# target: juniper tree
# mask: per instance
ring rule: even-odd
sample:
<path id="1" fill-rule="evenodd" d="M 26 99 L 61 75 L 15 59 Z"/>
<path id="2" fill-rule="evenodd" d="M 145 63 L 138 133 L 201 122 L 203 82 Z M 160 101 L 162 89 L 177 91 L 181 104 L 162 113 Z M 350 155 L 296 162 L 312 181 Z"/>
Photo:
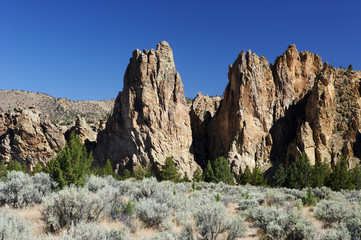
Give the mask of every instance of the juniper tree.
<path id="1" fill-rule="evenodd" d="M 329 186 L 332 190 L 337 191 L 341 190 L 342 189 L 350 189 L 353 187 L 352 184 L 352 179 L 350 174 L 348 171 L 347 160 L 342 154 L 340 158 L 335 165 L 332 170 L 332 172 L 330 175 L 330 179 Z"/>
<path id="2" fill-rule="evenodd" d="M 234 177 L 230 169 L 229 164 L 226 158 L 222 157 L 218 157 L 214 162 L 213 167 L 214 176 L 215 180 L 216 183 L 221 182 L 223 182 L 229 184 L 233 184 L 234 182 Z"/>
<path id="3" fill-rule="evenodd" d="M 301 189 L 307 187 L 311 182 L 310 180 L 312 168 L 307 157 L 305 153 L 302 153 L 290 166 L 287 172 L 287 175 L 286 186 L 290 188 L 296 188 Z"/>
<path id="4" fill-rule="evenodd" d="M 69 140 L 63 150 L 59 152 L 55 158 L 50 161 L 46 169 L 46 170 L 54 180 L 58 183 L 60 188 L 62 188 L 65 186 L 70 186 L 71 184 L 80 185 L 85 185 L 85 176 L 90 174 L 91 165 L 93 161 L 92 153 L 88 154 L 85 147 L 78 136 L 73 133 L 69 136 Z"/>
<path id="5" fill-rule="evenodd" d="M 175 165 L 175 161 L 174 163 L 173 157 L 167 157 L 165 162 L 163 166 L 162 164 L 162 169 L 160 173 L 160 180 L 169 180 L 175 182 L 179 182 L 181 178 L 181 174 L 178 172 L 178 168 Z"/>
<path id="6" fill-rule="evenodd" d="M 214 172 L 211 164 L 209 160 L 208 161 L 208 162 L 205 169 L 203 173 L 203 178 L 205 182 L 215 182 Z"/>
<path id="7" fill-rule="evenodd" d="M 246 165 L 246 167 L 243 173 L 242 169 L 241 167 L 239 171 L 238 182 L 239 184 L 244 185 L 248 183 L 251 183 L 252 179 L 252 173 L 248 165 Z"/>
<path id="8" fill-rule="evenodd" d="M 316 162 L 312 169 L 311 182 L 311 186 L 315 188 L 325 186 L 325 185 L 329 178 L 331 173 L 331 169 L 329 164 L 328 164 L 326 159 L 322 162 L 320 162 L 316 161 Z"/>
<path id="9" fill-rule="evenodd" d="M 193 175 L 193 181 L 198 182 L 202 181 L 203 180 L 202 171 L 200 167 L 198 165 L 197 168 Z"/>
<path id="10" fill-rule="evenodd" d="M 252 172 L 251 182 L 250 183 L 255 186 L 261 186 L 266 185 L 266 181 L 264 177 L 264 173 L 260 168 L 258 164 L 256 164 L 256 165 Z"/>
<path id="11" fill-rule="evenodd" d="M 274 182 L 275 186 L 280 187 L 284 186 L 286 183 L 287 173 L 285 169 L 282 164 L 280 164 L 273 177 Z"/>

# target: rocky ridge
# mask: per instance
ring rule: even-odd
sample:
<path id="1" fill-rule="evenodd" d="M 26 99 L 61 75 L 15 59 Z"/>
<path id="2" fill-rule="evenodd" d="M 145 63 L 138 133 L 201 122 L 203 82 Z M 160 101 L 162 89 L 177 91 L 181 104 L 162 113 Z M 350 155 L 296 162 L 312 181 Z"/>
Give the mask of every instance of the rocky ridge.
<path id="1" fill-rule="evenodd" d="M 35 108 L 16 108 L 12 113 L 0 113 L 0 159 L 4 159 L 7 163 L 11 158 L 21 163 L 25 163 L 30 168 L 38 162 L 45 163 L 51 159 L 55 154 L 65 146 L 64 128 L 54 125 L 48 120 L 41 120 L 41 112 Z"/>
<path id="2" fill-rule="evenodd" d="M 124 77 L 124 89 L 119 94 L 114 103 L 114 107 L 108 119 L 92 126 L 87 125 L 88 119 L 78 116 L 73 127 L 64 127 L 54 125 L 35 108 L 18 109 L 12 113 L 0 113 L 0 157 L 7 161 L 11 158 L 33 165 L 37 161 L 46 162 L 65 145 L 65 137 L 74 132 L 78 134 L 89 149 L 93 150 L 97 165 L 103 165 L 109 158 L 119 171 L 139 165 L 151 164 L 155 171 L 159 171 L 166 158 L 172 156 L 182 172 L 186 172 L 190 177 L 198 165 L 204 167 L 208 160 L 212 161 L 220 156 L 226 157 L 235 173 L 247 165 L 253 167 L 257 164 L 271 172 L 280 163 L 289 164 L 304 151 L 312 163 L 325 160 L 335 162 L 341 154 L 348 158 L 350 168 L 361 160 L 360 93 L 361 72 L 338 69 L 324 63 L 318 55 L 306 51 L 300 53 L 293 44 L 271 64 L 262 56 L 258 56 L 251 51 L 241 52 L 234 63 L 229 66 L 228 84 L 221 98 L 198 94 L 191 104 L 187 103 L 180 76 L 175 67 L 172 50 L 167 42 L 161 42 L 155 50 L 134 51 Z M 57 102 L 68 101 L 59 98 Z"/>
<path id="3" fill-rule="evenodd" d="M 101 101 L 95 101 L 91 100 L 85 101 L 73 101 L 66 98 L 55 98 L 49 95 L 41 93 L 13 90 L 0 90 L 0 112 L 8 112 L 18 107 L 35 107 L 42 112 L 41 119 L 48 119 L 54 123 L 65 125 L 72 125 L 78 115 L 84 118 L 89 123 L 96 123 L 105 118 L 110 114 L 114 105 L 114 99 Z"/>
<path id="4" fill-rule="evenodd" d="M 257 164 L 266 169 L 284 162 L 288 164 L 304 151 L 313 165 L 317 161 L 335 161 L 342 154 L 348 159 L 351 165 L 360 160 L 359 150 L 360 132 L 360 81 L 358 73 L 334 68 L 326 63 L 322 65 L 322 59 L 316 54 L 305 52 L 298 52 L 295 46 L 291 44 L 284 54 L 277 58 L 274 64 L 269 64 L 263 56 L 259 57 L 250 51 L 241 53 L 235 62 L 229 68 L 229 82 L 225 90 L 218 109 L 211 119 L 199 122 L 197 116 L 192 115 L 203 106 L 192 105 L 191 112 L 193 135 L 200 135 L 205 131 L 199 130 L 198 126 L 206 123 L 208 143 L 203 144 L 203 156 L 209 159 L 214 159 L 220 156 L 227 156 L 234 172 L 248 165 L 253 167 Z M 195 159 L 200 163 L 206 159 Z M 201 102 L 198 96 L 195 101 Z"/>
<path id="5" fill-rule="evenodd" d="M 136 50 L 131 58 L 124 77 L 124 86 L 123 90 L 116 99 L 113 112 L 107 122 L 105 129 L 98 134 L 95 156 L 101 164 L 109 158 L 121 171 L 139 164 L 144 165 L 151 164 L 155 170 L 159 170 L 159 166 L 164 163 L 166 158 L 172 156 L 181 171 L 190 174 L 195 170 L 196 164 L 190 151 L 192 136 L 187 104 L 180 76 L 175 67 L 172 50 L 167 42 L 162 42 L 157 45 L 157 50 L 144 51 Z"/>

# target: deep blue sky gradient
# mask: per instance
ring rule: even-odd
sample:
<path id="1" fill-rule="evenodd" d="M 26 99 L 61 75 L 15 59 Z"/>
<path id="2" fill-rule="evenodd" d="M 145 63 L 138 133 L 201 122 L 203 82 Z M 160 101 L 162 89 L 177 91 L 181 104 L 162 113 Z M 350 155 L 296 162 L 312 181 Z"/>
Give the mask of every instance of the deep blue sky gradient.
<path id="1" fill-rule="evenodd" d="M 173 49 L 176 66 L 182 78 L 186 96 L 193 98 L 200 90 L 203 94 L 222 95 L 227 82 L 228 65 L 232 64 L 241 51 L 250 49 L 258 55 L 264 55 L 271 63 L 286 50 L 289 44 L 295 44 L 299 51 L 307 50 L 316 53 L 333 66 L 347 66 L 351 63 L 355 69 L 361 70 L 361 0 L 341 1 L 308 0 L 300 1 L 239 1 L 163 1 L 75 0 L 0 0 L 0 89 L 16 89 L 46 93 L 56 97 L 65 97 L 75 100 L 93 99 L 98 100 L 114 98 L 123 87 L 123 76 L 133 50 L 155 48 L 157 43 L 164 40 L 170 43 Z"/>

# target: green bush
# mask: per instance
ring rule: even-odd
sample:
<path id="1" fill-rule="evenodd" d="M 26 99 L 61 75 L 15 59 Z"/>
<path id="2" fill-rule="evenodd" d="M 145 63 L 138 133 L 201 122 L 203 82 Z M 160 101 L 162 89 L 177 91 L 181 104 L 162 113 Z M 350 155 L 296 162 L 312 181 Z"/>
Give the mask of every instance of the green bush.
<path id="1" fill-rule="evenodd" d="M 175 165 L 175 163 L 172 157 L 167 157 L 165 161 L 164 165 L 162 165 L 162 169 L 160 173 L 160 180 L 164 181 L 169 180 L 175 182 L 179 182 L 181 179 L 181 175 L 178 171 L 178 169 Z"/>
<path id="2" fill-rule="evenodd" d="M 351 189 L 353 188 L 352 181 L 352 176 L 348 170 L 347 161 L 345 157 L 343 156 L 342 155 L 333 168 L 332 172 L 330 175 L 330 179 L 329 186 L 332 190 L 337 191 L 341 190 L 342 189 Z"/>
<path id="3" fill-rule="evenodd" d="M 72 133 L 64 149 L 60 152 L 59 152 L 55 158 L 51 160 L 46 168 L 46 170 L 54 180 L 58 183 L 60 188 L 74 184 L 77 186 L 83 186 L 85 183 L 85 179 L 86 175 L 90 174 L 91 165 L 93 161 L 92 153 L 88 154 L 85 147 L 78 136 Z"/>
<path id="4" fill-rule="evenodd" d="M 310 185 L 311 173 L 312 169 L 308 159 L 305 153 L 302 153 L 300 157 L 299 157 L 292 163 L 287 171 L 286 186 L 290 188 L 294 188 L 301 189 L 306 187 Z"/>
<path id="5" fill-rule="evenodd" d="M 234 177 L 230 169 L 229 164 L 226 158 L 222 157 L 218 157 L 214 162 L 213 167 L 214 177 L 214 181 L 215 183 L 222 182 L 232 185 L 234 182 Z"/>

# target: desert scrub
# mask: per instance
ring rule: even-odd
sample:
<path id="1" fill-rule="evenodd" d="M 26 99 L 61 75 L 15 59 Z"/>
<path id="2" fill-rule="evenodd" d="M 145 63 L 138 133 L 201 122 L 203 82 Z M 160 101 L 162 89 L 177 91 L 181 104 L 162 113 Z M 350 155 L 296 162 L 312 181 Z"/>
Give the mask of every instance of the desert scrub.
<path id="1" fill-rule="evenodd" d="M 355 240 L 360 238 L 351 238 L 351 236 L 349 232 L 344 226 L 340 225 L 338 228 L 334 229 L 329 229 L 320 235 L 319 239 L 322 240 Z"/>
<path id="2" fill-rule="evenodd" d="M 72 224 L 76 225 L 80 222 L 85 221 L 94 221 L 98 219 L 100 215 L 104 208 L 104 204 L 103 200 L 100 195 L 92 193 L 85 188 L 78 188 L 74 186 L 70 186 L 72 187 L 67 187 L 60 191 L 52 194 L 44 198 L 44 208 L 43 215 L 46 222 L 48 226 L 51 231 L 56 231 L 63 227 L 68 227 Z"/>
<path id="3" fill-rule="evenodd" d="M 328 199 L 332 191 L 330 188 L 326 187 L 322 186 L 324 187 L 317 188 L 313 188 L 312 191 L 313 194 L 315 198 L 317 198 L 321 200 L 326 199 Z"/>
<path id="4" fill-rule="evenodd" d="M 332 225 L 332 223 L 339 223 L 343 220 L 344 220 L 348 219 L 351 215 L 351 211 L 348 207 L 347 203 L 343 202 L 338 202 L 330 200 L 322 200 L 322 201 L 318 203 L 315 211 L 315 215 L 314 216 L 319 219 L 324 221 L 328 226 Z"/>
<path id="5" fill-rule="evenodd" d="M 31 177 L 31 176 L 22 172 L 18 171 L 9 172 L 6 180 L 0 183 L 0 205 L 9 204 L 16 208 L 19 207 L 41 203 L 44 196 L 50 194 L 52 190 L 56 187 L 56 183 L 52 181 L 48 174 L 42 173 L 38 173 Z"/>
<path id="6" fill-rule="evenodd" d="M 361 219 L 359 214 L 356 214 L 359 216 L 354 216 L 346 221 L 341 223 L 340 225 L 342 229 L 347 229 L 349 233 L 352 240 L 361 240 Z"/>
<path id="7" fill-rule="evenodd" d="M 278 205 L 282 205 L 286 202 L 294 201 L 297 199 L 294 195 L 286 193 L 283 191 L 279 189 L 268 189 L 266 193 L 266 202 L 270 205 L 276 204 Z"/>
<path id="8" fill-rule="evenodd" d="M 238 210 L 243 211 L 250 209 L 252 209 L 258 207 L 259 205 L 258 201 L 253 199 L 242 199 L 238 201 Z"/>
<path id="9" fill-rule="evenodd" d="M 147 227 L 155 226 L 159 226 L 171 213 L 171 208 L 164 202 L 159 202 L 154 198 L 149 198 L 141 200 L 136 206 L 135 209 L 136 215 L 145 223 Z"/>
<path id="10" fill-rule="evenodd" d="M 98 224 L 92 223 L 81 223 L 77 225 L 71 225 L 69 229 L 64 231 L 61 235 L 61 240 L 93 240 L 91 239 L 98 240 L 124 240 L 129 239 L 127 236 L 127 232 L 124 228 L 108 230 L 101 228 Z"/>
<path id="11" fill-rule="evenodd" d="M 197 210 L 195 210 L 194 217 L 194 228 L 196 232 L 202 239 L 211 240 L 216 239 L 219 234 L 225 231 L 228 227 L 228 223 L 226 220 L 226 215 L 225 208 L 223 204 L 219 202 L 208 202 L 210 203 L 199 206 Z"/>
<path id="12" fill-rule="evenodd" d="M 12 240 L 27 239 L 31 240 L 32 238 L 30 234 L 30 226 L 28 222 L 24 220 L 20 219 L 6 206 L 5 208 L 0 211 L 0 239 Z"/>
<path id="13" fill-rule="evenodd" d="M 284 210 L 286 209 L 273 207 L 264 207 L 266 208 L 259 207 L 253 211 L 249 213 L 249 218 L 254 222 L 254 226 L 258 227 L 263 230 L 267 237 L 271 239 L 314 239 L 316 235 L 316 230 L 311 222 L 301 217 L 297 212 L 291 211 Z"/>
<path id="14" fill-rule="evenodd" d="M 108 186 L 110 186 L 116 188 L 120 187 L 120 185 L 118 181 L 116 180 L 111 176 L 101 177 L 93 175 L 90 175 L 85 178 L 86 181 L 85 186 L 89 191 L 96 192 Z"/>

